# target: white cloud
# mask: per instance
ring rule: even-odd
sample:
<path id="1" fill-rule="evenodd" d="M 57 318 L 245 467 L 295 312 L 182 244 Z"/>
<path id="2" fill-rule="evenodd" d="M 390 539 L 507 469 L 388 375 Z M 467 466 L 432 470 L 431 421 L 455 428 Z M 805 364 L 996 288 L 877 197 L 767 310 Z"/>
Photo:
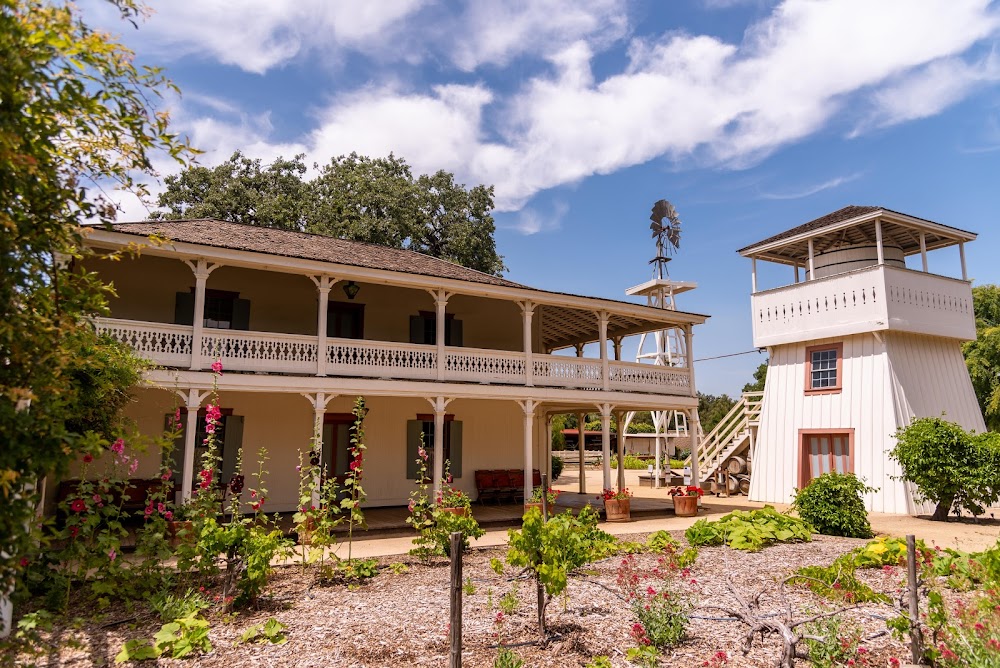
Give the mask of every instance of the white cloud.
<path id="1" fill-rule="evenodd" d="M 994 51 L 987 56 L 976 63 L 968 63 L 959 58 L 945 58 L 931 63 L 912 75 L 904 77 L 898 82 L 877 92 L 873 98 L 874 109 L 868 118 L 854 131 L 853 136 L 872 126 L 880 127 L 931 116 L 966 97 L 974 89 L 982 84 L 1000 81 L 1000 59 Z"/>
<path id="2" fill-rule="evenodd" d="M 532 235 L 542 232 L 549 232 L 559 229 L 569 209 L 569 205 L 563 201 L 557 201 L 553 204 L 551 212 L 545 213 L 534 207 L 525 207 L 519 212 L 517 222 L 511 227 L 525 235 Z"/>
<path id="3" fill-rule="evenodd" d="M 994 57 L 968 64 L 968 50 L 998 33 L 998 13 L 984 0 L 883 0 L 845 0 L 834 3 L 786 0 L 765 19 L 750 26 L 742 43 L 728 43 L 716 37 L 672 31 L 655 38 L 633 39 L 627 45 L 628 62 L 620 71 L 598 79 L 591 68 L 592 54 L 605 47 L 583 18 L 562 29 L 562 35 L 588 35 L 565 43 L 547 56 L 551 70 L 533 76 L 507 97 L 486 82 L 438 85 L 426 90 L 400 84 L 368 86 L 333 96 L 316 115 L 317 124 L 293 144 L 270 145 L 267 117 L 186 121 L 197 143 L 223 158 L 235 147 L 257 158 L 306 151 L 309 161 L 324 162 L 341 153 L 396 154 L 407 159 L 418 173 L 446 168 L 466 183 L 495 183 L 498 211 L 516 210 L 539 191 L 659 158 L 740 167 L 837 122 L 851 124 L 874 106 L 874 122 L 884 126 L 935 113 L 997 77 Z M 460 64 L 503 62 L 532 47 L 515 44 L 543 33 L 536 27 L 509 30 L 519 38 L 498 36 L 494 45 L 461 52 Z M 585 6 L 596 12 L 614 9 L 595 0 Z"/>
<path id="4" fill-rule="evenodd" d="M 765 192 L 760 195 L 763 199 L 778 200 L 784 200 L 804 198 L 823 191 L 835 188 L 860 178 L 862 174 L 859 172 L 834 178 L 821 183 L 810 186 L 794 191 L 775 193 Z"/>

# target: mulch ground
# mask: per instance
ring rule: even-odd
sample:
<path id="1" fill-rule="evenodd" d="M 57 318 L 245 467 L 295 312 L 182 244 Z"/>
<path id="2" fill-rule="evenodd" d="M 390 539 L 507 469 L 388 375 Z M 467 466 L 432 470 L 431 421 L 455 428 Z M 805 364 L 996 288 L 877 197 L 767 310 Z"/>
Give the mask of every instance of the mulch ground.
<path id="1" fill-rule="evenodd" d="M 413 557 L 381 558 L 382 570 L 376 578 L 354 587 L 317 583 L 314 569 L 279 567 L 259 607 L 226 619 L 217 614 L 209 615 L 213 652 L 193 660 L 160 660 L 158 664 L 235 668 L 275 666 L 367 667 L 386 666 L 447 666 L 448 657 L 449 566 L 443 558 L 427 564 Z M 616 578 L 621 556 L 592 564 L 582 576 L 571 578 L 566 594 L 551 601 L 547 616 L 550 635 L 543 644 L 537 629 L 534 582 L 496 575 L 489 566 L 491 557 L 503 558 L 503 549 L 474 550 L 465 557 L 464 572 L 475 591 L 463 597 L 463 665 L 472 667 L 491 666 L 497 654 L 498 630 L 495 620 L 501 596 L 516 588 L 520 606 L 500 625 L 500 639 L 529 666 L 583 666 L 594 656 L 607 655 L 614 666 L 628 666 L 624 652 L 635 643 L 628 634 L 635 621 L 627 605 L 617 595 Z M 726 548 L 703 548 L 688 577 L 677 585 L 696 605 L 686 641 L 661 655 L 662 666 L 701 666 L 720 650 L 728 653 L 728 666 L 773 666 L 779 653 L 779 640 L 756 638 L 747 654 L 742 651 L 747 627 L 708 606 L 728 607 L 732 602 L 728 580 L 745 595 L 764 589 L 763 607 L 781 615 L 790 605 L 799 618 L 818 612 L 828 604 L 803 588 L 787 588 L 785 597 L 780 594 L 780 581 L 801 565 L 824 564 L 865 541 L 817 536 L 811 543 L 772 546 L 758 553 L 746 553 Z M 39 666 L 110 666 L 127 639 L 152 637 L 162 623 L 142 605 L 130 609 L 118 604 L 94 617 L 94 610 L 80 604 L 52 631 L 44 634 L 49 650 L 33 660 Z M 906 657 L 907 649 L 885 632 L 885 618 L 895 613 L 888 605 L 869 605 L 844 613 L 844 618 L 862 629 L 872 666 L 886 666 L 890 657 Z M 280 645 L 238 643 L 244 629 L 273 617 L 287 626 L 288 643 Z M 876 590 L 895 596 L 906 574 L 897 568 L 891 573 L 880 570 L 858 571 L 858 575 Z M 657 555 L 641 554 L 635 556 L 639 566 L 650 571 L 657 563 Z M 395 562 L 408 565 L 406 573 L 396 573 L 388 567 Z M 621 538 L 644 541 L 645 534 Z"/>

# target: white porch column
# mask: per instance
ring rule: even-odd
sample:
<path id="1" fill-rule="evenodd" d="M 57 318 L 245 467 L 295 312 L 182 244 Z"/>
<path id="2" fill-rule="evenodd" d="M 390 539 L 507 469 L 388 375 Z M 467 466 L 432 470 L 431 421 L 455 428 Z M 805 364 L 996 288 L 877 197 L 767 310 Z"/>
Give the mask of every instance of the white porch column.
<path id="1" fill-rule="evenodd" d="M 617 362 L 622 360 L 622 337 L 615 337 L 612 339 L 613 345 L 614 354 L 614 358 Z"/>
<path id="2" fill-rule="evenodd" d="M 757 261 L 755 257 L 751 257 L 751 285 L 752 293 L 756 293 L 757 289 Z M 796 270 L 797 273 L 797 267 Z"/>
<path id="3" fill-rule="evenodd" d="M 579 464 L 579 481 L 578 486 L 580 494 L 586 494 L 586 482 L 584 462 L 585 454 L 585 434 L 586 414 L 577 414 L 578 428 L 578 442 Z"/>
<path id="4" fill-rule="evenodd" d="M 623 413 L 619 411 L 615 415 L 617 434 L 616 442 L 617 448 L 617 485 L 619 491 L 625 487 L 625 479 L 624 456 L 625 449 L 624 444 Z"/>
<path id="5" fill-rule="evenodd" d="M 927 247 L 926 249 L 926 234 L 922 231 L 919 236 L 920 247 L 922 266 L 922 272 L 928 273 Z"/>
<path id="6" fill-rule="evenodd" d="M 958 246 L 959 250 L 960 259 L 962 275 L 962 280 L 968 281 L 967 267 L 966 262 L 964 246 L 964 242 L 959 242 Z"/>
<path id="7" fill-rule="evenodd" d="M 692 475 L 692 485 L 700 487 L 701 481 L 699 459 L 701 452 L 701 428 L 699 414 L 697 408 L 693 408 L 689 411 L 693 429 L 694 437 L 691 441 L 692 445 L 691 465 Z"/>
<path id="8" fill-rule="evenodd" d="M 445 379 L 446 364 L 446 351 L 445 347 L 446 339 L 446 307 L 451 294 L 442 289 L 432 292 L 435 299 L 436 309 L 436 333 L 437 361 L 437 380 L 442 381 Z"/>
<path id="9" fill-rule="evenodd" d="M 812 238 L 810 238 L 807 243 L 808 247 L 808 280 L 810 281 L 815 280 L 814 254 L 814 243 Z"/>
<path id="10" fill-rule="evenodd" d="M 609 404 L 599 404 L 598 408 L 601 414 L 602 430 L 602 455 L 603 489 L 611 489 L 611 481 L 610 458 L 611 454 L 610 445 L 610 420 L 613 407 Z"/>
<path id="11" fill-rule="evenodd" d="M 693 326 L 689 324 L 683 327 L 685 343 L 685 348 L 686 364 L 689 374 L 689 380 L 690 396 L 697 397 L 697 393 L 695 381 L 694 364 L 693 337 Z"/>
<path id="12" fill-rule="evenodd" d="M 660 481 L 662 468 L 661 463 L 662 452 L 661 445 L 661 433 L 657 425 L 654 438 L 655 446 L 654 475 L 653 488 L 656 489 L 660 488 Z"/>
<path id="13" fill-rule="evenodd" d="M 882 231 L 881 220 L 876 220 L 875 223 L 876 243 L 877 249 L 877 262 L 879 266 L 884 265 L 884 252 Z"/>
<path id="14" fill-rule="evenodd" d="M 532 341 L 533 336 L 532 323 L 532 318 L 536 304 L 530 301 L 518 302 L 522 312 L 523 328 L 523 349 L 525 356 L 525 385 L 529 387 L 533 386 L 533 364 Z"/>
<path id="15" fill-rule="evenodd" d="M 203 364 L 202 355 L 202 345 L 204 321 L 205 296 L 207 280 L 211 272 L 218 268 L 218 264 L 209 265 L 205 259 L 199 259 L 194 262 L 183 260 L 193 272 L 196 279 L 192 337 L 191 370 L 200 370 Z"/>
<path id="16" fill-rule="evenodd" d="M 602 310 L 598 315 L 600 352 L 600 356 L 602 367 L 602 379 L 603 383 L 602 387 L 606 391 L 610 390 L 609 369 L 609 364 L 607 346 L 608 330 L 609 314 Z"/>
<path id="17" fill-rule="evenodd" d="M 434 411 L 434 433 L 433 446 L 434 450 L 433 469 L 433 489 L 436 499 L 437 493 L 441 491 L 444 474 L 444 424 L 447 406 L 452 400 L 441 396 L 432 399 L 428 398 Z"/>
<path id="18" fill-rule="evenodd" d="M 318 295 L 317 347 L 317 376 L 326 376 L 327 352 L 327 322 L 329 298 L 329 293 L 336 280 L 332 276 L 323 275 L 319 277 L 310 277 L 317 287 Z"/>
<path id="19" fill-rule="evenodd" d="M 187 392 L 181 391 L 177 392 L 185 400 L 186 418 L 184 434 L 183 469 L 180 473 L 181 487 L 181 502 L 185 503 L 190 500 L 192 494 L 195 451 L 198 413 L 202 402 L 209 393 L 208 391 L 202 392 L 191 387 Z"/>
<path id="20" fill-rule="evenodd" d="M 305 393 L 301 394 L 312 404 L 314 411 L 313 431 L 312 432 L 313 445 L 320 457 L 321 463 L 323 456 L 323 427 L 326 409 L 330 401 L 338 395 L 328 394 L 322 392 L 318 392 L 314 394 Z M 318 471 L 315 476 L 315 484 L 312 496 L 313 504 L 318 506 L 320 502 L 320 491 L 319 487 L 322 471 Z M 331 471 L 327 474 L 333 475 L 335 473 Z"/>
<path id="21" fill-rule="evenodd" d="M 794 266 L 794 283 L 797 283 L 796 284 L 800 282 L 799 265 L 796 263 Z"/>
<path id="22" fill-rule="evenodd" d="M 536 401 L 530 399 L 518 402 L 521 406 L 524 412 L 524 500 L 530 499 L 533 488 L 532 472 L 533 468 L 532 463 L 534 414 L 538 404 Z"/>

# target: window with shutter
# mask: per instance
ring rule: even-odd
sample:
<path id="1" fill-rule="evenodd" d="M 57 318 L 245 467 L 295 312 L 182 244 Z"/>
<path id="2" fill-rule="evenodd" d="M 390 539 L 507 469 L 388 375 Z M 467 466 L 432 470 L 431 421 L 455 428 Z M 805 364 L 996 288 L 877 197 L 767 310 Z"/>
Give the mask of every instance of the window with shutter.
<path id="1" fill-rule="evenodd" d="M 417 476 L 417 466 L 418 450 L 422 441 L 428 454 L 427 467 L 428 476 L 433 475 L 434 465 L 434 420 L 432 416 L 422 414 L 417 416 L 417 420 L 407 421 L 407 478 L 415 480 Z M 450 466 L 450 472 L 453 478 L 461 478 L 463 469 L 462 454 L 463 427 L 462 422 L 454 420 L 454 415 L 446 415 L 444 425 L 444 457 Z"/>
<path id="2" fill-rule="evenodd" d="M 328 306 L 327 323 L 327 336 L 331 337 L 353 339 L 364 339 L 364 304 L 351 304 L 340 302 L 330 302 Z"/>
<path id="3" fill-rule="evenodd" d="M 432 312 L 420 311 L 418 316 L 410 316 L 410 343 L 436 345 L 436 314 Z M 463 346 L 463 322 L 455 318 L 453 314 L 445 313 L 445 346 Z"/>
<path id="4" fill-rule="evenodd" d="M 826 473 L 853 473 L 853 451 L 854 429 L 845 429 L 841 430 L 800 430 L 801 449 L 799 485 L 800 489 L 816 478 Z"/>

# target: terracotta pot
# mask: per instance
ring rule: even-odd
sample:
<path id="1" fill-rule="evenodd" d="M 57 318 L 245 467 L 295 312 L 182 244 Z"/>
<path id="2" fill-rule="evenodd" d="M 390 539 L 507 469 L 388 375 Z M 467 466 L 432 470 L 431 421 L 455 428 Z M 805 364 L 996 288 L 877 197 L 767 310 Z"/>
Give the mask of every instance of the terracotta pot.
<path id="1" fill-rule="evenodd" d="M 693 517 L 697 515 L 698 509 L 698 501 L 699 497 L 697 495 L 689 496 L 682 496 L 673 496 L 675 515 L 681 517 Z"/>
<path id="2" fill-rule="evenodd" d="M 437 510 L 459 516 L 463 517 L 468 516 L 469 512 L 468 508 L 462 507 L 438 507 Z"/>
<path id="3" fill-rule="evenodd" d="M 298 544 L 303 545 L 310 545 L 312 541 L 311 540 L 312 533 L 314 532 L 315 526 L 314 518 L 308 516 L 303 523 L 297 527 Z"/>
<path id="4" fill-rule="evenodd" d="M 612 522 L 626 522 L 630 521 L 630 499 L 610 499 L 604 501 L 607 521 Z"/>
<path id="5" fill-rule="evenodd" d="M 195 543 L 195 536 L 192 521 L 167 521 L 166 530 L 166 538 L 170 547 L 176 547 L 182 544 L 191 544 Z"/>
<path id="6" fill-rule="evenodd" d="M 524 514 L 526 514 L 533 508 L 537 508 L 541 514 L 543 510 L 543 504 L 540 502 L 524 502 Z"/>

